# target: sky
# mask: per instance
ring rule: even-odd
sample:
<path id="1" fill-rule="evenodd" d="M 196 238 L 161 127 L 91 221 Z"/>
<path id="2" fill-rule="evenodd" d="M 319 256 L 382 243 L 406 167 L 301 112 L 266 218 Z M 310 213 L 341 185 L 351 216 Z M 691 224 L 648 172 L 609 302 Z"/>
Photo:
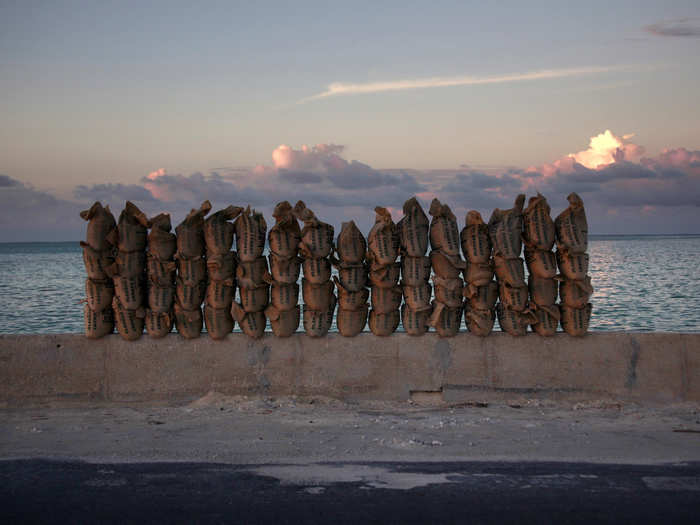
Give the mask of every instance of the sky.
<path id="1" fill-rule="evenodd" d="M 0 0 L 0 241 L 78 240 L 86 227 L 77 214 L 98 199 L 118 213 L 128 198 L 150 214 L 169 210 L 176 225 L 189 209 L 208 199 L 217 207 L 250 204 L 268 215 L 278 201 L 303 199 L 321 219 L 336 225 L 353 218 L 365 232 L 372 226 L 375 206 L 387 206 L 398 221 L 403 201 L 416 194 L 426 208 L 433 197 L 450 205 L 462 224 L 467 210 L 478 209 L 486 219 L 495 207 L 510 208 L 517 193 L 545 194 L 555 215 L 566 207 L 566 194 L 576 190 L 585 200 L 592 233 L 700 233 L 700 3 L 695 1 L 539 2 L 179 2 L 142 2 Z"/>

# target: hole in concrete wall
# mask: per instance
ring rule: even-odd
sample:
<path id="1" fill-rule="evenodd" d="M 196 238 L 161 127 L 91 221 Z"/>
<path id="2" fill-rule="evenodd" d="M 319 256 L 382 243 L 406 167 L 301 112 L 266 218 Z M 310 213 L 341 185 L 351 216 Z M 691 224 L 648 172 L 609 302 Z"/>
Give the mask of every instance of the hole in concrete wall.
<path id="1" fill-rule="evenodd" d="M 57 344 L 56 347 L 57 349 L 61 348 L 61 344 Z"/>
<path id="2" fill-rule="evenodd" d="M 410 401 L 417 404 L 426 405 L 434 405 L 443 404 L 444 402 L 442 389 L 437 390 L 410 390 L 409 395 Z"/>

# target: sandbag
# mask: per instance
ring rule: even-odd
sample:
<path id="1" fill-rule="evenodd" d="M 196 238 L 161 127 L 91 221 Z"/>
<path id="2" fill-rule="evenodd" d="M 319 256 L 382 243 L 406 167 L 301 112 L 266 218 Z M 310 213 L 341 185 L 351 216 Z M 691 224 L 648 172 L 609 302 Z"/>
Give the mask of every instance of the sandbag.
<path id="1" fill-rule="evenodd" d="M 269 285 L 266 283 L 253 288 L 249 288 L 239 287 L 239 293 L 240 305 L 246 313 L 263 311 L 269 303 Z"/>
<path id="2" fill-rule="evenodd" d="M 271 328 L 275 336 L 280 337 L 289 337 L 297 331 L 300 320 L 300 308 L 298 305 L 290 310 L 280 311 L 276 307 L 271 305 L 266 308 L 265 315 L 270 321 Z"/>
<path id="3" fill-rule="evenodd" d="M 108 272 L 112 277 L 118 276 L 131 278 L 142 277 L 145 269 L 146 259 L 146 254 L 142 251 L 126 252 L 118 251 L 114 262 L 111 266 Z"/>
<path id="4" fill-rule="evenodd" d="M 86 301 L 85 301 L 89 308 L 94 311 L 101 311 L 110 307 L 114 296 L 114 283 L 110 280 L 95 280 L 87 278 L 85 282 Z"/>
<path id="5" fill-rule="evenodd" d="M 201 257 L 186 258 L 179 254 L 176 256 L 177 266 L 177 277 L 184 282 L 191 284 L 206 280 L 207 276 L 207 261 Z"/>
<path id="6" fill-rule="evenodd" d="M 460 329 L 462 317 L 462 306 L 454 308 L 447 307 L 444 303 L 433 301 L 433 311 L 429 319 L 428 324 L 433 327 L 440 337 L 452 337 L 456 335 Z"/>
<path id="7" fill-rule="evenodd" d="M 558 292 L 557 281 L 554 279 L 541 278 L 531 274 L 528 278 L 528 284 L 531 300 L 538 305 L 551 305 L 556 303 Z"/>
<path id="8" fill-rule="evenodd" d="M 405 202 L 403 206 L 404 217 L 397 224 L 397 232 L 400 242 L 401 251 L 404 256 L 415 257 L 420 257 L 424 256 L 428 247 L 429 231 L 429 220 L 415 196 Z"/>
<path id="9" fill-rule="evenodd" d="M 295 257 L 298 253 L 298 249 L 301 237 L 301 231 L 297 220 L 293 213 L 293 209 L 291 205 L 288 201 L 284 201 L 277 204 L 273 212 L 276 223 L 270 230 L 268 234 L 268 241 L 270 252 L 284 258 Z"/>
<path id="10" fill-rule="evenodd" d="M 139 208 L 129 201 L 127 201 L 124 209 L 120 215 L 117 227 L 118 237 L 118 249 L 123 252 L 144 251 L 146 246 L 147 231 L 150 224 L 146 216 Z"/>
<path id="11" fill-rule="evenodd" d="M 368 236 L 368 249 L 367 258 L 368 262 L 381 266 L 392 264 L 397 259 L 399 250 L 399 239 L 398 234 L 390 213 L 386 208 L 376 206 L 375 211 L 376 215 L 375 219 L 375 223 Z"/>
<path id="12" fill-rule="evenodd" d="M 147 308 L 145 318 L 145 326 L 147 334 L 152 338 L 156 339 L 164 337 L 171 332 L 174 324 L 174 315 L 170 312 L 157 312 Z"/>
<path id="13" fill-rule="evenodd" d="M 236 244 L 238 257 L 240 261 L 251 262 L 261 257 L 264 249 L 267 229 L 266 222 L 262 214 L 252 210 L 249 205 L 245 210 L 241 212 L 235 222 Z"/>
<path id="14" fill-rule="evenodd" d="M 400 264 L 401 266 L 401 275 L 404 284 L 410 286 L 418 286 L 429 280 L 431 272 L 431 262 L 429 257 L 425 256 L 414 257 L 412 256 L 402 256 Z"/>
<path id="15" fill-rule="evenodd" d="M 401 264 L 397 262 L 386 265 L 371 264 L 368 276 L 369 281 L 371 285 L 386 288 L 390 288 L 395 286 L 398 284 L 401 273 Z"/>
<path id="16" fill-rule="evenodd" d="M 423 311 L 431 309 L 432 289 L 431 284 L 427 282 L 423 282 L 420 286 L 413 286 L 403 285 L 402 290 L 404 299 L 409 308 L 414 311 Z"/>
<path id="17" fill-rule="evenodd" d="M 265 282 L 269 278 L 269 274 L 267 270 L 267 261 L 265 257 L 260 257 L 251 262 L 243 261 L 239 261 L 235 271 L 236 276 L 239 286 L 247 288 L 253 288 Z"/>
<path id="18" fill-rule="evenodd" d="M 522 248 L 523 213 L 522 212 L 525 199 L 525 194 L 520 194 L 516 198 L 513 208 L 506 210 L 495 209 L 492 214 L 488 223 L 489 233 L 493 249 L 493 254 L 508 258 L 519 258 Z"/>
<path id="19" fill-rule="evenodd" d="M 577 280 L 583 280 L 587 276 L 589 267 L 589 255 L 586 253 L 573 253 L 573 252 L 557 250 L 556 255 L 557 263 L 562 274 L 566 279 Z"/>
<path id="20" fill-rule="evenodd" d="M 217 340 L 223 339 L 234 330 L 234 321 L 230 312 L 230 308 L 214 308 L 205 304 L 204 309 L 204 320 L 207 332 L 212 339 Z"/>
<path id="21" fill-rule="evenodd" d="M 528 289 L 526 286 L 522 287 L 514 287 L 506 283 L 501 282 L 499 285 L 499 295 L 501 303 L 506 307 L 513 310 L 521 312 L 527 308 L 528 304 Z"/>
<path id="22" fill-rule="evenodd" d="M 294 214 L 305 225 L 301 231 L 301 240 L 299 246 L 299 251 L 304 258 L 320 258 L 327 257 L 331 254 L 333 247 L 334 228 L 332 225 L 319 221 L 311 210 L 306 207 L 303 201 L 298 201 L 294 208 Z"/>
<path id="23" fill-rule="evenodd" d="M 337 267 L 338 269 L 338 276 L 341 283 L 346 289 L 353 291 L 358 291 L 364 288 L 367 284 L 367 270 L 365 265 L 361 263 L 357 264 L 345 264 L 341 262 Z"/>
<path id="24" fill-rule="evenodd" d="M 330 280 L 321 284 L 315 284 L 304 278 L 302 280 L 302 295 L 305 306 L 310 309 L 319 311 L 326 310 L 332 302 L 335 303 L 335 297 L 333 293 L 334 289 L 334 282 Z"/>
<path id="25" fill-rule="evenodd" d="M 493 309 L 498 299 L 499 293 L 498 283 L 495 281 L 490 281 L 488 284 L 479 286 L 471 284 L 464 287 L 463 292 L 464 297 L 467 299 L 469 307 L 476 310 L 489 310 Z"/>
<path id="26" fill-rule="evenodd" d="M 496 316 L 494 309 L 487 309 L 467 308 L 464 313 L 465 323 L 469 332 L 475 335 L 482 337 L 488 336 L 492 332 Z"/>
<path id="27" fill-rule="evenodd" d="M 490 259 L 492 248 L 488 227 L 483 220 L 481 215 L 478 211 L 472 210 L 466 214 L 466 225 L 460 235 L 461 245 L 465 258 L 471 262 L 476 263 L 488 263 Z"/>
<path id="28" fill-rule="evenodd" d="M 116 295 L 113 299 L 112 308 L 114 312 L 114 317 L 117 330 L 120 336 L 124 339 L 130 341 L 138 339 L 143 334 L 144 326 L 145 310 L 141 307 L 134 309 L 127 309 L 120 301 Z"/>
<path id="29" fill-rule="evenodd" d="M 235 295 L 235 281 L 232 279 L 228 279 L 219 281 L 209 280 L 208 282 L 205 295 L 205 303 L 214 308 L 230 308 Z"/>
<path id="30" fill-rule="evenodd" d="M 206 292 L 206 282 L 202 281 L 194 283 L 186 282 L 179 278 L 176 281 L 176 292 L 177 302 L 186 310 L 191 310 L 198 309 L 201 305 L 204 299 Z"/>
<path id="31" fill-rule="evenodd" d="M 520 287 L 525 286 L 524 263 L 523 259 L 519 257 L 510 259 L 498 255 L 494 257 L 494 267 L 495 273 L 499 282 L 504 282 L 516 287 Z"/>
<path id="32" fill-rule="evenodd" d="M 161 286 L 151 282 L 148 287 L 148 305 L 151 310 L 158 312 L 169 312 L 171 309 L 174 301 L 175 293 L 175 287 L 171 285 Z"/>
<path id="33" fill-rule="evenodd" d="M 532 326 L 533 331 L 542 336 L 551 336 L 555 335 L 559 324 L 560 314 L 559 305 L 534 305 L 534 309 L 533 312 L 537 321 Z"/>
<path id="34" fill-rule="evenodd" d="M 170 217 L 168 213 L 161 213 L 150 219 L 151 229 L 147 237 L 147 242 L 148 252 L 152 255 L 164 261 L 172 259 L 177 249 L 177 243 L 175 234 L 171 233 L 172 226 Z"/>
<path id="35" fill-rule="evenodd" d="M 304 305 L 303 312 L 303 324 L 305 333 L 311 337 L 321 337 L 326 336 L 332 324 L 336 303 L 335 296 L 333 295 L 330 303 L 327 309 L 323 310 L 313 310 Z"/>
<path id="36" fill-rule="evenodd" d="M 245 312 L 239 303 L 233 302 L 231 309 L 232 316 L 244 333 L 253 339 L 257 339 L 263 336 L 267 321 L 263 311 L 253 312 Z"/>
<path id="37" fill-rule="evenodd" d="M 592 309 L 592 305 L 589 303 L 582 308 L 574 308 L 564 305 L 560 305 L 561 315 L 561 323 L 562 327 L 567 334 L 578 337 L 583 336 L 588 332 Z"/>
<path id="38" fill-rule="evenodd" d="M 384 288 L 373 286 L 371 289 L 371 301 L 372 309 L 378 314 L 385 314 L 399 309 L 402 301 L 402 292 L 401 288 L 397 286 L 390 288 Z"/>
<path id="39" fill-rule="evenodd" d="M 341 230 L 336 243 L 336 251 L 340 260 L 344 264 L 355 264 L 363 262 L 367 248 L 367 242 L 359 229 L 353 221 L 342 223 Z"/>
<path id="40" fill-rule="evenodd" d="M 214 280 L 225 280 L 233 277 L 235 272 L 236 264 L 236 252 L 228 252 L 228 253 L 212 255 L 208 255 L 206 259 L 206 266 L 209 279 Z"/>
<path id="41" fill-rule="evenodd" d="M 464 272 L 464 279 L 468 285 L 481 286 L 487 285 L 492 281 L 494 274 L 494 269 L 493 262 L 491 261 L 487 263 L 473 263 L 467 260 Z"/>
<path id="42" fill-rule="evenodd" d="M 162 285 L 173 284 L 175 281 L 176 263 L 173 261 L 164 261 L 151 254 L 147 254 L 147 274 L 150 281 Z"/>
<path id="43" fill-rule="evenodd" d="M 550 214 L 551 209 L 544 196 L 539 193 L 536 196 L 529 199 L 528 204 L 523 213 L 523 238 L 527 247 L 535 250 L 548 251 L 552 249 L 555 241 L 555 227 Z"/>
<path id="44" fill-rule="evenodd" d="M 192 209 L 183 221 L 176 227 L 177 251 L 181 257 L 190 258 L 203 256 L 205 252 L 204 237 L 203 233 L 204 219 L 211 209 L 211 204 L 208 200 L 203 202 L 199 209 Z"/>
<path id="45" fill-rule="evenodd" d="M 270 253 L 268 257 L 270 265 L 270 269 L 271 279 L 277 282 L 284 283 L 296 283 L 299 277 L 302 260 L 301 258 L 295 256 L 287 258 L 278 255 L 274 253 Z M 328 266 L 328 274 L 330 278 L 330 266 Z"/>
<path id="46" fill-rule="evenodd" d="M 84 264 L 88 278 L 98 280 L 104 280 L 111 276 L 114 259 L 111 255 L 111 250 L 100 251 L 96 251 L 86 242 L 80 241 L 80 246 L 82 247 Z"/>
<path id="47" fill-rule="evenodd" d="M 458 256 L 451 256 L 439 251 L 433 250 L 430 254 L 431 265 L 434 273 L 440 277 L 447 279 L 454 279 L 459 278 L 460 271 L 466 268 L 466 263 Z"/>
<path id="48" fill-rule="evenodd" d="M 229 222 L 237 217 L 241 213 L 242 208 L 230 205 L 228 207 L 216 212 L 204 220 L 203 231 L 207 255 L 209 257 L 216 254 L 229 254 L 233 243 L 234 230 L 235 230 L 233 223 Z"/>
<path id="49" fill-rule="evenodd" d="M 542 278 L 552 278 L 556 276 L 557 268 L 556 258 L 554 252 L 535 250 L 525 248 L 524 254 L 529 273 Z"/>
<path id="50" fill-rule="evenodd" d="M 462 279 L 443 279 L 437 276 L 433 277 L 433 285 L 436 301 L 444 304 L 448 307 L 453 308 L 461 307 L 463 302 L 463 290 L 464 284 Z"/>
<path id="51" fill-rule="evenodd" d="M 570 206 L 560 214 L 555 220 L 555 226 L 557 245 L 559 250 L 567 250 L 574 253 L 582 253 L 587 250 L 588 242 L 588 227 L 586 215 L 583 202 L 579 195 L 575 193 L 571 193 L 567 197 Z"/>
<path id="52" fill-rule="evenodd" d="M 94 250 L 101 252 L 111 249 L 117 243 L 116 232 L 116 221 L 109 208 L 109 206 L 103 207 L 100 202 L 95 202 L 90 209 L 79 212 L 82 219 L 88 221 L 86 237 L 86 243 Z"/>
<path id="53" fill-rule="evenodd" d="M 368 313 L 368 307 L 366 303 L 364 306 L 354 310 L 344 310 L 339 308 L 337 313 L 336 320 L 338 331 L 343 337 L 353 337 L 362 332 L 367 323 Z"/>
<path id="54" fill-rule="evenodd" d="M 497 306 L 496 310 L 501 330 L 513 336 L 524 336 L 527 332 L 528 325 L 535 323 L 537 319 L 531 311 L 520 312 L 507 308 L 500 302 Z"/>
<path id="55" fill-rule="evenodd" d="M 345 289 L 336 275 L 333 277 L 338 293 L 338 305 L 339 309 L 348 310 L 355 310 L 364 306 L 367 302 L 369 298 L 369 291 L 366 287 L 356 291 Z"/>
<path id="56" fill-rule="evenodd" d="M 441 204 L 437 198 L 432 200 L 429 212 L 432 217 L 430 225 L 430 242 L 432 250 L 438 250 L 447 255 L 459 257 L 460 253 L 460 237 L 456 218 L 447 204 Z"/>
<path id="57" fill-rule="evenodd" d="M 407 303 L 401 306 L 401 320 L 404 330 L 408 335 L 415 336 L 422 335 L 428 331 L 428 322 L 432 311 L 431 307 L 420 310 L 414 310 L 409 307 Z"/>
<path id="58" fill-rule="evenodd" d="M 591 278 L 587 276 L 582 280 L 562 280 L 559 284 L 559 294 L 563 305 L 573 308 L 583 308 L 589 301 L 594 290 L 591 284 Z"/>
<path id="59" fill-rule="evenodd" d="M 84 328 L 86 337 L 92 339 L 98 339 L 114 332 L 114 314 L 111 307 L 100 311 L 96 310 L 91 310 L 87 304 L 84 306 Z"/>
<path id="60" fill-rule="evenodd" d="M 126 309 L 133 310 L 141 307 L 144 303 L 144 296 L 142 282 L 143 281 L 139 278 L 114 277 L 114 282 L 115 296 Z"/>
<path id="61" fill-rule="evenodd" d="M 331 261 L 327 258 L 305 258 L 302 264 L 304 278 L 313 283 L 320 284 L 327 282 L 331 277 Z"/>
<path id="62" fill-rule="evenodd" d="M 270 290 L 270 304 L 280 311 L 287 311 L 292 309 L 297 306 L 299 295 L 299 285 L 295 283 L 282 283 L 272 282 Z"/>
<path id="63" fill-rule="evenodd" d="M 203 320 L 201 308 L 197 307 L 190 310 L 184 308 L 176 302 L 174 306 L 175 325 L 177 332 L 184 338 L 189 339 L 198 338 L 202 332 Z"/>
<path id="64" fill-rule="evenodd" d="M 378 313 L 373 310 L 371 310 L 369 314 L 369 326 L 372 333 L 377 336 L 389 336 L 397 330 L 400 320 L 400 311 L 396 310 L 383 314 Z"/>

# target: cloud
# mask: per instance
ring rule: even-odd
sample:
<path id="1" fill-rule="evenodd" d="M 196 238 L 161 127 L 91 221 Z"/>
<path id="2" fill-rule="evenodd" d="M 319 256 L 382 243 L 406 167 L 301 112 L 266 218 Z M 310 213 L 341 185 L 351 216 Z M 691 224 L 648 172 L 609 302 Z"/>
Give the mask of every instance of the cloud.
<path id="1" fill-rule="evenodd" d="M 662 21 L 643 27 L 646 31 L 656 36 L 669 37 L 676 37 L 695 38 L 700 37 L 700 18 L 694 17 L 685 17 L 666 21 Z"/>
<path id="2" fill-rule="evenodd" d="M 136 185 L 112 184 L 98 184 L 90 186 L 80 185 L 75 188 L 74 193 L 75 197 L 81 200 L 104 201 L 115 199 L 126 201 L 127 200 L 139 202 L 151 202 L 157 200 L 151 192 L 143 186 Z"/>
<path id="3" fill-rule="evenodd" d="M 17 186 L 21 184 L 20 182 L 6 175 L 0 174 L 0 188 L 4 188 Z"/>
<path id="4" fill-rule="evenodd" d="M 644 152 L 644 148 L 628 142 L 627 141 L 635 135 L 630 134 L 619 137 L 615 135 L 609 130 L 605 130 L 604 132 L 590 139 L 589 148 L 574 154 L 569 154 L 576 162 L 588 168 L 594 169 L 602 165 L 607 165 L 617 161 L 630 160 L 639 159 Z"/>

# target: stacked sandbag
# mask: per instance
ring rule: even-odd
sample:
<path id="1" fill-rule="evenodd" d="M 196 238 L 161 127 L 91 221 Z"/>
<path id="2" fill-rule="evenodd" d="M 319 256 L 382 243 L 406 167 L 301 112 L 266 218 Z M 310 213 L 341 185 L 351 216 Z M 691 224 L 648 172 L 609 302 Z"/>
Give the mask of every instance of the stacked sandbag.
<path id="1" fill-rule="evenodd" d="M 534 197 L 530 197 L 527 208 L 523 211 L 524 221 L 523 239 L 525 244 L 525 258 L 529 272 L 528 285 L 530 296 L 529 307 L 537 320 L 531 327 L 535 332 L 543 336 L 552 336 L 557 332 L 560 316 L 560 311 L 557 304 L 556 259 L 552 250 L 555 240 L 555 227 L 550 215 L 550 207 L 544 197 L 539 193 Z M 519 302 L 522 298 L 512 289 L 508 291 L 513 293 L 512 302 Z"/>
<path id="2" fill-rule="evenodd" d="M 431 275 L 431 264 L 430 259 L 426 254 L 428 248 L 429 230 L 429 221 L 417 199 L 413 197 L 405 202 L 403 206 L 404 217 L 396 224 L 400 242 L 401 260 L 401 286 L 404 302 L 401 308 L 401 319 L 404 330 L 410 335 L 421 335 L 428 331 L 428 323 L 432 310 L 431 300 L 432 290 L 429 280 Z"/>
<path id="3" fill-rule="evenodd" d="M 398 285 L 400 274 L 400 264 L 397 260 L 399 252 L 399 238 L 397 228 L 391 217 L 390 213 L 385 207 L 375 207 L 375 223 L 368 236 L 368 244 L 367 259 L 369 266 L 369 278 L 371 285 L 371 304 L 372 308 L 369 314 L 369 323 L 370 329 L 376 336 L 389 336 L 397 329 L 400 319 L 400 309 L 402 297 L 402 290 Z"/>
<path id="4" fill-rule="evenodd" d="M 592 308 L 589 301 L 593 291 L 590 278 L 588 274 L 589 257 L 586 252 L 588 244 L 588 226 L 583 201 L 577 193 L 571 193 L 567 198 L 570 206 L 555 219 L 555 226 L 557 247 L 556 258 L 560 273 L 558 277 L 560 281 L 559 289 L 561 318 L 561 323 L 565 332 L 574 336 L 584 336 L 588 330 Z"/>
<path id="5" fill-rule="evenodd" d="M 492 246 L 488 228 L 479 212 L 471 209 L 466 216 L 466 224 L 460 235 L 461 247 L 466 259 L 466 267 L 464 271 L 465 287 L 464 286 L 465 306 L 464 318 L 467 328 L 472 333 L 479 336 L 486 336 L 491 333 L 495 320 L 495 307 L 499 294 L 498 283 L 492 279 L 494 275 L 492 253 Z"/>
<path id="6" fill-rule="evenodd" d="M 176 330 L 184 337 L 188 339 L 199 337 L 203 324 L 201 305 L 205 297 L 207 285 L 207 266 L 205 257 L 204 224 L 204 218 L 211 209 L 210 201 L 204 201 L 199 209 L 192 209 L 183 222 L 176 227 L 177 251 L 175 257 L 177 264 L 176 299 L 174 306 Z"/>
<path id="7" fill-rule="evenodd" d="M 369 293 L 366 287 L 367 273 L 365 258 L 367 243 L 363 235 L 354 222 L 353 221 L 343 223 L 336 244 L 337 259 L 333 259 L 333 264 L 338 268 L 338 276 L 333 276 L 338 292 L 338 310 L 336 318 L 337 327 L 340 334 L 346 337 L 352 337 L 362 332 L 367 322 L 368 310 L 367 298 Z"/>
<path id="8" fill-rule="evenodd" d="M 496 274 L 499 290 L 499 303 L 497 307 L 497 315 L 502 330 L 512 335 L 525 335 L 529 324 L 534 324 L 535 320 L 534 314 L 528 309 L 528 289 L 525 281 L 524 262 L 521 256 L 523 229 L 523 208 L 525 200 L 525 195 L 520 193 L 517 197 L 513 208 L 506 210 L 494 209 L 488 224 L 489 234 L 493 250 L 494 269 Z"/>
<path id="9" fill-rule="evenodd" d="M 428 213 L 432 216 L 430 227 L 430 238 L 431 252 L 430 256 L 433 272 L 432 280 L 433 284 L 434 298 L 432 305 L 433 310 L 429 320 L 429 325 L 434 327 L 440 337 L 454 337 L 458 332 L 461 324 L 463 303 L 463 292 L 464 284 L 460 272 L 467 268 L 460 255 L 460 235 L 456 218 L 448 205 L 440 203 L 439 199 L 433 199 Z"/>
<path id="10" fill-rule="evenodd" d="M 300 308 L 298 304 L 299 290 L 298 280 L 301 260 L 298 256 L 298 250 L 301 237 L 301 231 L 290 202 L 284 201 L 277 204 L 273 212 L 276 223 L 270 230 L 268 234 L 270 275 L 266 278 L 270 285 L 270 304 L 265 310 L 265 316 L 269 319 L 273 333 L 279 337 L 288 337 L 295 333 L 299 325 L 300 319 Z"/>
<path id="11" fill-rule="evenodd" d="M 203 231 L 206 251 L 207 281 L 204 310 L 204 320 L 207 331 L 211 338 L 217 340 L 223 339 L 234 330 L 234 322 L 231 311 L 235 290 L 235 281 L 234 274 L 236 266 L 236 253 L 231 251 L 234 235 L 234 225 L 231 221 L 241 213 L 241 208 L 230 205 L 206 218 L 204 222 Z"/>
<path id="12" fill-rule="evenodd" d="M 231 308 L 232 316 L 245 334 L 256 339 L 262 337 L 266 326 L 266 319 L 264 311 L 269 302 L 269 276 L 266 259 L 263 255 L 267 230 L 266 222 L 262 214 L 248 207 L 240 213 L 235 223 L 236 245 L 239 263 L 236 271 L 238 290 L 239 302 L 233 302 Z"/>
<path id="13" fill-rule="evenodd" d="M 174 258 L 177 249 L 176 236 L 171 232 L 172 226 L 169 214 L 162 213 L 150 219 L 151 228 L 147 238 L 147 249 L 146 260 L 148 291 L 148 304 L 145 321 L 146 330 L 151 338 L 161 338 L 171 332 L 175 319 L 173 310 L 175 294 L 175 280 L 176 266 Z"/>
<path id="14" fill-rule="evenodd" d="M 87 276 L 85 283 L 86 296 L 84 311 L 84 321 L 85 333 L 88 338 L 99 338 L 112 333 L 114 329 L 114 313 L 112 307 L 114 292 L 114 286 L 111 276 L 111 269 L 114 262 L 113 251 L 116 240 L 116 222 L 108 206 L 104 207 L 99 202 L 95 202 L 90 209 L 81 212 L 79 216 L 88 222 L 86 240 L 80 242 L 83 252 L 83 258 Z"/>
<path id="15" fill-rule="evenodd" d="M 298 201 L 294 208 L 294 215 L 304 224 L 299 245 L 299 249 L 303 262 L 302 296 L 304 301 L 303 312 L 303 323 L 306 334 L 312 337 L 321 337 L 326 335 L 331 327 L 337 301 L 334 291 L 334 283 L 331 279 L 331 255 L 333 250 L 334 226 L 320 221 L 311 210 L 307 208 L 303 201 Z"/>

